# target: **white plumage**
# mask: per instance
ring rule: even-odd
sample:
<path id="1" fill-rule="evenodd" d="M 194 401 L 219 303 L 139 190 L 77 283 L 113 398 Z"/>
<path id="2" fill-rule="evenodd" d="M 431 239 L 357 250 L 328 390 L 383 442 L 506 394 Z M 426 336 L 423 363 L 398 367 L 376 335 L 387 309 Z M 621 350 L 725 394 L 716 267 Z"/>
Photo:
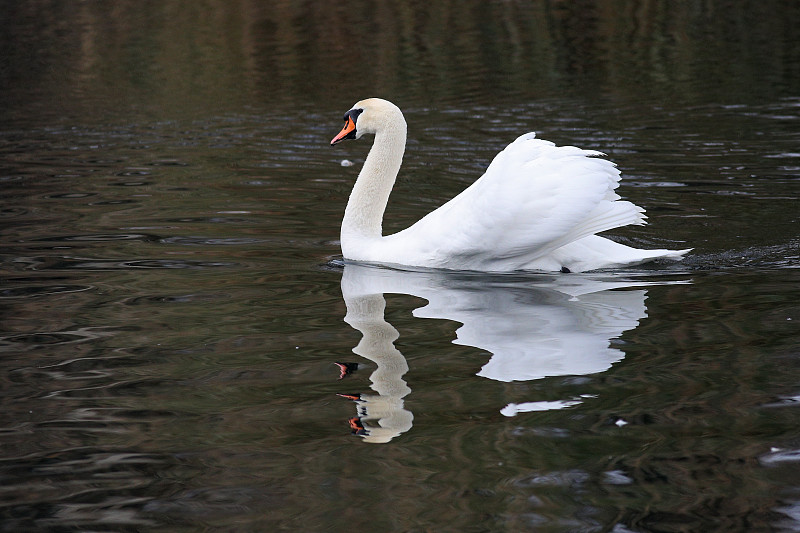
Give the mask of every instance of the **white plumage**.
<path id="1" fill-rule="evenodd" d="M 406 138 L 406 124 L 400 109 L 386 100 L 371 98 L 357 103 L 345 116 L 346 126 L 330 143 L 335 144 L 347 138 L 358 138 L 367 133 L 375 133 L 375 140 L 350 196 L 342 224 L 341 243 L 344 257 L 355 261 L 450 269 L 488 271 L 537 270 L 577 272 L 635 264 L 658 258 L 679 259 L 689 250 L 642 250 L 620 244 L 594 234 L 621 226 L 645 223 L 644 209 L 621 199 L 614 191 L 619 185 L 620 173 L 614 164 L 600 157 L 602 153 L 569 146 L 558 147 L 529 133 L 519 137 L 496 156 L 483 176 L 457 196 L 410 227 L 393 235 L 383 236 L 381 226 L 384 211 L 402 161 Z"/>

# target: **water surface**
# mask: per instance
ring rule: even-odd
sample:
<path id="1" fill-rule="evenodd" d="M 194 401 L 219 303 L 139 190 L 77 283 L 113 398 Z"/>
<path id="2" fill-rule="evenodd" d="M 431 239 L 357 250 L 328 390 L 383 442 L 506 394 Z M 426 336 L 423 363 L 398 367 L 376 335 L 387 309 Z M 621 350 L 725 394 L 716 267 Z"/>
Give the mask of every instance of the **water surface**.
<path id="1" fill-rule="evenodd" d="M 0 432 L 0 530 L 9 531 L 696 531 L 800 531 L 800 312 L 800 234 L 800 63 L 796 3 L 609 2 L 600 4 L 489 2 L 321 5 L 282 1 L 268 7 L 245 2 L 48 2 L 3 5 L 0 78 L 0 386 L 3 390 Z M 370 142 L 327 146 L 353 102 L 374 95 L 392 99 L 406 111 L 410 145 L 383 225 L 387 233 L 404 228 L 472 183 L 500 149 L 522 132 L 605 152 L 624 171 L 620 194 L 647 209 L 650 225 L 611 231 L 613 238 L 640 247 L 696 248 L 684 262 L 569 276 L 533 272 L 498 275 L 399 270 L 344 263 L 338 245 L 338 221 Z"/>

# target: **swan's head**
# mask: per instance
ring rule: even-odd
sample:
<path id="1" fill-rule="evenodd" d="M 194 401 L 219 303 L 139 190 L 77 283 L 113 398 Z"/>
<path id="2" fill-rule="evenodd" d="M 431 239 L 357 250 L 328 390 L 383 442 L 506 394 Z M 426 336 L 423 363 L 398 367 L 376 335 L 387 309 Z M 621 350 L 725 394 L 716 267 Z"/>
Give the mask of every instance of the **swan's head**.
<path id="1" fill-rule="evenodd" d="M 405 128 L 405 121 L 399 108 L 391 102 L 378 98 L 370 98 L 357 102 L 344 116 L 344 128 L 331 140 L 331 146 L 347 139 L 359 139 L 362 135 L 370 133 L 374 134 L 388 127 L 400 124 Z"/>

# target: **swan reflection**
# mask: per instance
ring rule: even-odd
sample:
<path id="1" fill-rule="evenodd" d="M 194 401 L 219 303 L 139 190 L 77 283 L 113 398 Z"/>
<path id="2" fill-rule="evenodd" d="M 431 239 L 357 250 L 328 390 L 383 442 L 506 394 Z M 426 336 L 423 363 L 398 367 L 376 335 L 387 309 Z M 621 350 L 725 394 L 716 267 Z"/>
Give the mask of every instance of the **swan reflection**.
<path id="1" fill-rule="evenodd" d="M 426 299 L 428 303 L 412 312 L 414 317 L 445 319 L 460 322 L 454 343 L 476 347 L 490 352 L 491 357 L 476 375 L 503 382 L 535 380 L 545 377 L 603 372 L 625 356 L 623 352 L 610 346 L 610 340 L 635 327 L 646 314 L 644 286 L 656 284 L 599 274 L 542 275 L 486 274 L 434 271 L 401 271 L 369 265 L 346 263 L 340 287 L 348 311 L 344 321 L 364 335 L 353 352 L 377 364 L 377 368 L 370 377 L 373 393 L 346 396 L 358 402 L 358 416 L 350 421 L 354 431 L 370 442 L 387 442 L 411 428 L 414 415 L 404 407 L 404 399 L 411 391 L 402 376 L 409 370 L 405 357 L 393 346 L 400 333 L 384 319 L 385 293 L 406 294 Z M 520 412 L 564 408 L 582 403 L 582 397 L 557 401 L 508 404 L 500 410 L 507 417 Z"/>
<path id="2" fill-rule="evenodd" d="M 412 413 L 404 408 L 403 398 L 412 391 L 402 378 L 409 368 L 406 359 L 395 347 L 393 343 L 399 336 L 398 331 L 390 324 L 384 320 L 385 300 L 382 292 L 368 293 L 361 291 L 357 285 L 346 284 L 345 279 L 354 280 L 356 270 L 347 265 L 342 283 L 342 289 L 347 308 L 347 313 L 344 320 L 363 335 L 361 340 L 352 352 L 376 363 L 377 367 L 370 377 L 375 394 L 342 395 L 356 401 L 358 408 L 358 417 L 351 419 L 351 425 L 356 433 L 369 442 L 386 442 L 411 428 L 413 417 Z M 343 375 L 348 371 L 342 367 Z M 347 363 L 337 363 L 341 366 Z"/>

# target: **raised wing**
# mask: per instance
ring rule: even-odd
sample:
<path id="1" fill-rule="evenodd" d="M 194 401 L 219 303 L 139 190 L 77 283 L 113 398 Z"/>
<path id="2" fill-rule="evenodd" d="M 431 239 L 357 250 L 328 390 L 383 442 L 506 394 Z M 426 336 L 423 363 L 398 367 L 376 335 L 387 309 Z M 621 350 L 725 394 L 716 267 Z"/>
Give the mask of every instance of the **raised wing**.
<path id="1" fill-rule="evenodd" d="M 506 267 L 519 267 L 564 245 L 588 235 L 624 225 L 644 223 L 643 210 L 632 203 L 620 200 L 615 191 L 621 175 L 614 164 L 599 157 L 602 153 L 569 146 L 559 147 L 548 141 L 536 139 L 533 132 L 519 137 L 496 156 L 483 176 L 460 194 L 407 229 L 387 238 L 387 244 L 408 246 L 440 267 L 459 268 L 459 262 L 470 264 L 472 268 L 490 267 L 500 262 Z"/>

